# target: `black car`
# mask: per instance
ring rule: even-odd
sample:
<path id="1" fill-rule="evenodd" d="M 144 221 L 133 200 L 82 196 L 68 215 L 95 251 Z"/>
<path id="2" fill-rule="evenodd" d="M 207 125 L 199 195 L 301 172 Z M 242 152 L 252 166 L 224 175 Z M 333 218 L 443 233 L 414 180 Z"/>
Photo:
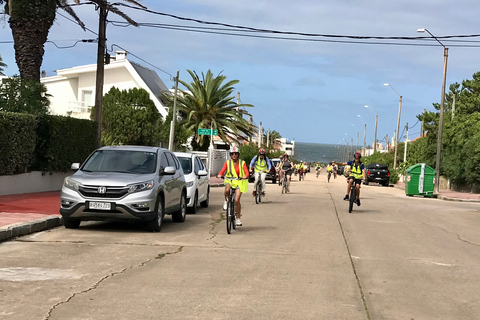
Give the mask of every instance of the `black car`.
<path id="1" fill-rule="evenodd" d="M 368 186 L 369 182 L 376 182 L 384 186 L 389 186 L 389 181 L 390 173 L 387 165 L 386 164 L 376 163 L 371 163 L 367 165 L 365 169 L 366 173 L 366 181 L 363 183 Z"/>

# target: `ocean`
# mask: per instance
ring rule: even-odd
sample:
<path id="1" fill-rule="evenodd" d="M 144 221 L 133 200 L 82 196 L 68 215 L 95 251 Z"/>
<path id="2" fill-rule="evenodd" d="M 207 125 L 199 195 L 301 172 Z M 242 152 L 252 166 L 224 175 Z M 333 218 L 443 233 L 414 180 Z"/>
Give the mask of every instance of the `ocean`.
<path id="1" fill-rule="evenodd" d="M 346 146 L 330 144 L 313 143 L 295 142 L 295 152 L 294 159 L 301 161 L 311 162 L 315 162 L 328 163 L 332 161 L 343 161 L 346 159 L 342 159 L 342 155 L 345 156 L 345 150 Z M 350 154 L 350 152 L 347 153 Z"/>

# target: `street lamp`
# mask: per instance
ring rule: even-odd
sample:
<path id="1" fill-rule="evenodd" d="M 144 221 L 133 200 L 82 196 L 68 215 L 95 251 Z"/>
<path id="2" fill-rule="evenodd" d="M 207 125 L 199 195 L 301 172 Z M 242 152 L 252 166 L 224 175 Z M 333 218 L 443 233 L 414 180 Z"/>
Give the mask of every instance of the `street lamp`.
<path id="1" fill-rule="evenodd" d="M 443 45 L 443 43 L 438 40 L 429 30 L 425 28 L 420 28 L 422 29 L 417 29 L 417 32 L 426 32 L 432 36 L 444 49 L 444 56 L 443 77 L 441 98 L 440 113 L 437 143 L 436 165 L 435 172 L 436 170 L 435 191 L 436 193 L 440 193 L 439 187 L 440 173 L 441 154 L 442 144 L 443 124 L 444 108 L 445 92 L 446 80 L 447 66 L 448 52 L 448 48 Z"/>
<path id="2" fill-rule="evenodd" d="M 371 106 L 366 105 L 363 107 L 370 109 L 375 115 L 375 127 L 374 144 L 374 153 L 376 152 L 377 142 L 377 130 L 378 116 L 375 112 Z"/>
<path id="3" fill-rule="evenodd" d="M 394 90 L 399 96 L 399 106 L 397 124 L 397 128 L 395 138 L 394 158 L 394 169 L 396 168 L 397 160 L 398 138 L 399 140 L 399 129 L 401 113 L 402 101 L 402 95 L 399 94 L 392 86 L 387 83 L 385 83 L 384 86 L 388 86 Z"/>
<path id="4" fill-rule="evenodd" d="M 364 140 L 362 156 L 366 156 L 366 123 L 364 122 L 362 117 L 360 116 L 362 115 L 357 115 L 357 117 L 359 117 L 364 125 Z"/>

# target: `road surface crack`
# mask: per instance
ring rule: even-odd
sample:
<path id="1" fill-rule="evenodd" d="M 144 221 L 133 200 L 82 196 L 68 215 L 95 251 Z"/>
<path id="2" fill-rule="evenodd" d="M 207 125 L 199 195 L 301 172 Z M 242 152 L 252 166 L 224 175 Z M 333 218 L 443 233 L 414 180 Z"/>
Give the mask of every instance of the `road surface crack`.
<path id="1" fill-rule="evenodd" d="M 439 229 L 449 234 L 457 236 L 457 239 L 461 241 L 469 244 L 475 246 L 480 246 L 480 244 L 471 242 L 467 240 L 462 238 L 459 234 L 449 231 L 441 227 L 428 224 L 429 223 L 422 223 L 425 225 L 430 226 L 430 227 Z"/>
<path id="2" fill-rule="evenodd" d="M 132 265 L 123 269 L 119 271 L 113 272 L 105 276 L 96 282 L 94 285 L 87 289 L 74 293 L 69 297 L 65 300 L 57 303 L 50 308 L 47 315 L 43 320 L 49 320 L 56 308 L 71 301 L 74 298 L 79 295 L 90 292 L 96 289 L 101 284 L 108 279 L 118 275 L 123 274 L 128 271 L 134 269 L 143 267 L 149 263 L 153 261 L 161 259 L 165 257 L 165 256 L 177 254 L 182 252 L 184 246 L 180 246 L 176 251 L 172 252 L 163 253 L 156 256 L 152 258 L 142 262 L 136 265 Z"/>
<path id="3" fill-rule="evenodd" d="M 347 240 L 345 234 L 342 223 L 340 219 L 336 205 L 332 195 L 327 184 L 327 189 L 329 190 L 329 194 L 333 204 L 336 216 L 342 235 L 347 251 L 352 267 L 353 272 L 356 279 L 357 285 L 359 289 L 361 296 L 361 298 L 367 318 L 368 320 L 372 320 L 366 300 L 365 296 L 356 268 Z"/>

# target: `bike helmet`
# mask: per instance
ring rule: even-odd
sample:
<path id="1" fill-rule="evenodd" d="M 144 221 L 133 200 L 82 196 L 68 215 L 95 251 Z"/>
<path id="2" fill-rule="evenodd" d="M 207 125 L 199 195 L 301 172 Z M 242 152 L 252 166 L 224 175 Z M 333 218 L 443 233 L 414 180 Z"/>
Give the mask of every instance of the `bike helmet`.
<path id="1" fill-rule="evenodd" d="M 259 150 L 259 155 L 265 155 L 265 148 L 264 150 L 263 148 Z"/>
<path id="2" fill-rule="evenodd" d="M 354 158 L 357 158 L 358 156 L 358 159 L 361 159 L 362 155 L 361 157 L 361 153 L 357 152 L 354 154 Z"/>
<path id="3" fill-rule="evenodd" d="M 238 147 L 234 146 L 233 145 L 230 149 L 230 154 L 234 153 L 238 153 L 238 154 L 240 153 Z"/>
<path id="4" fill-rule="evenodd" d="M 283 158 L 283 156 L 280 156 L 279 159 L 282 160 Z"/>

